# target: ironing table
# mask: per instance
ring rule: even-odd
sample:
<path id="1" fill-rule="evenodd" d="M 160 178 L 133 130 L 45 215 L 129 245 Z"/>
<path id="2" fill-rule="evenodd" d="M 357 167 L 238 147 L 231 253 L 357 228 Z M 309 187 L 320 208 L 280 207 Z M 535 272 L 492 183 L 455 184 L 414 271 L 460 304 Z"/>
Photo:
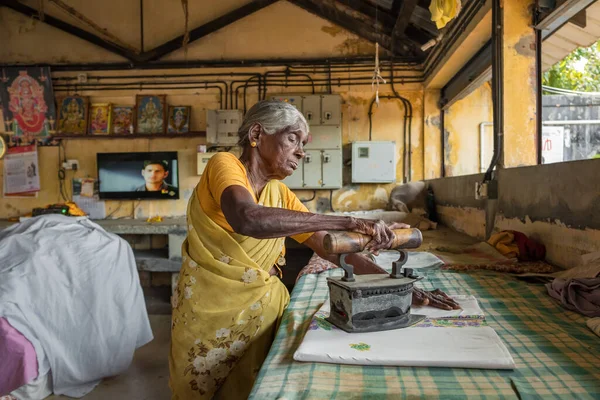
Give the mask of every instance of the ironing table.
<path id="1" fill-rule="evenodd" d="M 585 326 L 585 317 L 564 309 L 547 295 L 544 285 L 527 283 L 507 274 L 484 271 L 469 274 L 438 270 L 428 270 L 417 286 L 430 290 L 438 288 L 450 294 L 475 295 L 486 316 L 487 323 L 496 331 L 510 352 L 516 365 L 515 370 L 489 370 L 456 368 L 394 367 L 343 365 L 293 361 L 293 356 L 300 344 L 313 316 L 326 300 L 328 295 L 326 277 L 342 275 L 338 269 L 302 276 L 291 293 L 291 302 L 286 311 L 269 354 L 259 373 L 250 397 L 256 399 L 280 399 L 433 398 L 485 398 L 536 399 L 541 398 L 600 399 L 600 339 Z"/>

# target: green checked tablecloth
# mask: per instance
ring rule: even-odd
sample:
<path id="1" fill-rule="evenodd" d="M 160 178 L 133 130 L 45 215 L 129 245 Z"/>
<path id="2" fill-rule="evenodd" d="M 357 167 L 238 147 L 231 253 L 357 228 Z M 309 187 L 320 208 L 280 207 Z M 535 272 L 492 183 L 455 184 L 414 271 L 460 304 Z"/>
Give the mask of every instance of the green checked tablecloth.
<path id="1" fill-rule="evenodd" d="M 436 398 L 451 399 L 455 398 L 588 399 L 600 399 L 600 339 L 585 326 L 585 317 L 564 309 L 546 294 L 544 285 L 525 283 L 509 275 L 485 271 L 467 274 L 445 271 L 430 271 L 418 285 L 428 290 L 439 288 L 450 294 L 463 294 L 476 296 L 490 326 L 495 329 L 508 348 L 517 366 L 513 371 L 446 368 L 417 368 L 361 366 L 295 362 L 292 356 L 300 344 L 313 315 L 327 298 L 326 276 L 341 275 L 341 270 L 332 270 L 316 275 L 304 275 L 295 286 L 290 303 L 269 354 L 259 373 L 250 398 L 257 399 L 323 399 Z"/>

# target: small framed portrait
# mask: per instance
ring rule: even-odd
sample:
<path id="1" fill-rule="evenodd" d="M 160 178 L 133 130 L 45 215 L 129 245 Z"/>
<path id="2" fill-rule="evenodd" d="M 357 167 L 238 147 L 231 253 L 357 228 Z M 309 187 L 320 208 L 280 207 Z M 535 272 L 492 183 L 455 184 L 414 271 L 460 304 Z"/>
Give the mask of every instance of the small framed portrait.
<path id="1" fill-rule="evenodd" d="M 135 106 L 129 105 L 114 105 L 112 111 L 112 133 L 117 134 L 134 134 L 135 112 Z"/>
<path id="2" fill-rule="evenodd" d="M 84 135 L 87 133 L 88 111 L 89 101 L 88 97 L 78 96 L 67 96 L 59 99 L 58 104 L 59 115 L 58 128 L 58 133 L 69 134 L 79 134 Z"/>
<path id="3" fill-rule="evenodd" d="M 112 131 L 110 129 L 111 124 L 112 112 L 112 104 L 108 103 L 92 103 L 90 106 L 89 131 L 90 134 L 108 134 Z"/>
<path id="4" fill-rule="evenodd" d="M 147 134 L 151 134 L 164 133 L 166 126 L 166 95 L 136 95 L 136 133 Z"/>
<path id="5" fill-rule="evenodd" d="M 169 106 L 168 111 L 168 122 L 167 133 L 188 133 L 189 131 L 190 122 L 191 106 Z"/>

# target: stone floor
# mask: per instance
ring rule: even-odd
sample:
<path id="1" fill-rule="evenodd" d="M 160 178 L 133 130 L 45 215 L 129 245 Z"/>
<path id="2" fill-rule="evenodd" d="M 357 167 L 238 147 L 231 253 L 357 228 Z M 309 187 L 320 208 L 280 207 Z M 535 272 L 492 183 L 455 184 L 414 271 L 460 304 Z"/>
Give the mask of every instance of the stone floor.
<path id="1" fill-rule="evenodd" d="M 154 340 L 136 351 L 132 364 L 126 372 L 116 377 L 107 379 L 102 382 L 91 392 L 82 398 L 86 400 L 104 400 L 108 399 L 121 400 L 167 400 L 172 397 L 168 385 L 169 376 L 168 357 L 170 342 L 170 315 L 150 315 L 151 326 L 154 334 Z M 46 400 L 70 399 L 64 396 L 49 396 Z"/>

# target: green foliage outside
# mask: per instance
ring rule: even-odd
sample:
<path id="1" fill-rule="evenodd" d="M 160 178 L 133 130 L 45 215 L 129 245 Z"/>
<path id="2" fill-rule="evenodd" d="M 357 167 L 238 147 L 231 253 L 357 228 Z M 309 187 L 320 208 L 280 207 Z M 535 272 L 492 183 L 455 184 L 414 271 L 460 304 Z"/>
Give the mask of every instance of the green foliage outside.
<path id="1" fill-rule="evenodd" d="M 600 92 L 600 40 L 591 46 L 586 48 L 579 48 L 575 50 L 562 60 L 557 63 L 544 73 L 542 80 L 542 84 L 547 86 L 577 91 L 588 92 Z"/>

